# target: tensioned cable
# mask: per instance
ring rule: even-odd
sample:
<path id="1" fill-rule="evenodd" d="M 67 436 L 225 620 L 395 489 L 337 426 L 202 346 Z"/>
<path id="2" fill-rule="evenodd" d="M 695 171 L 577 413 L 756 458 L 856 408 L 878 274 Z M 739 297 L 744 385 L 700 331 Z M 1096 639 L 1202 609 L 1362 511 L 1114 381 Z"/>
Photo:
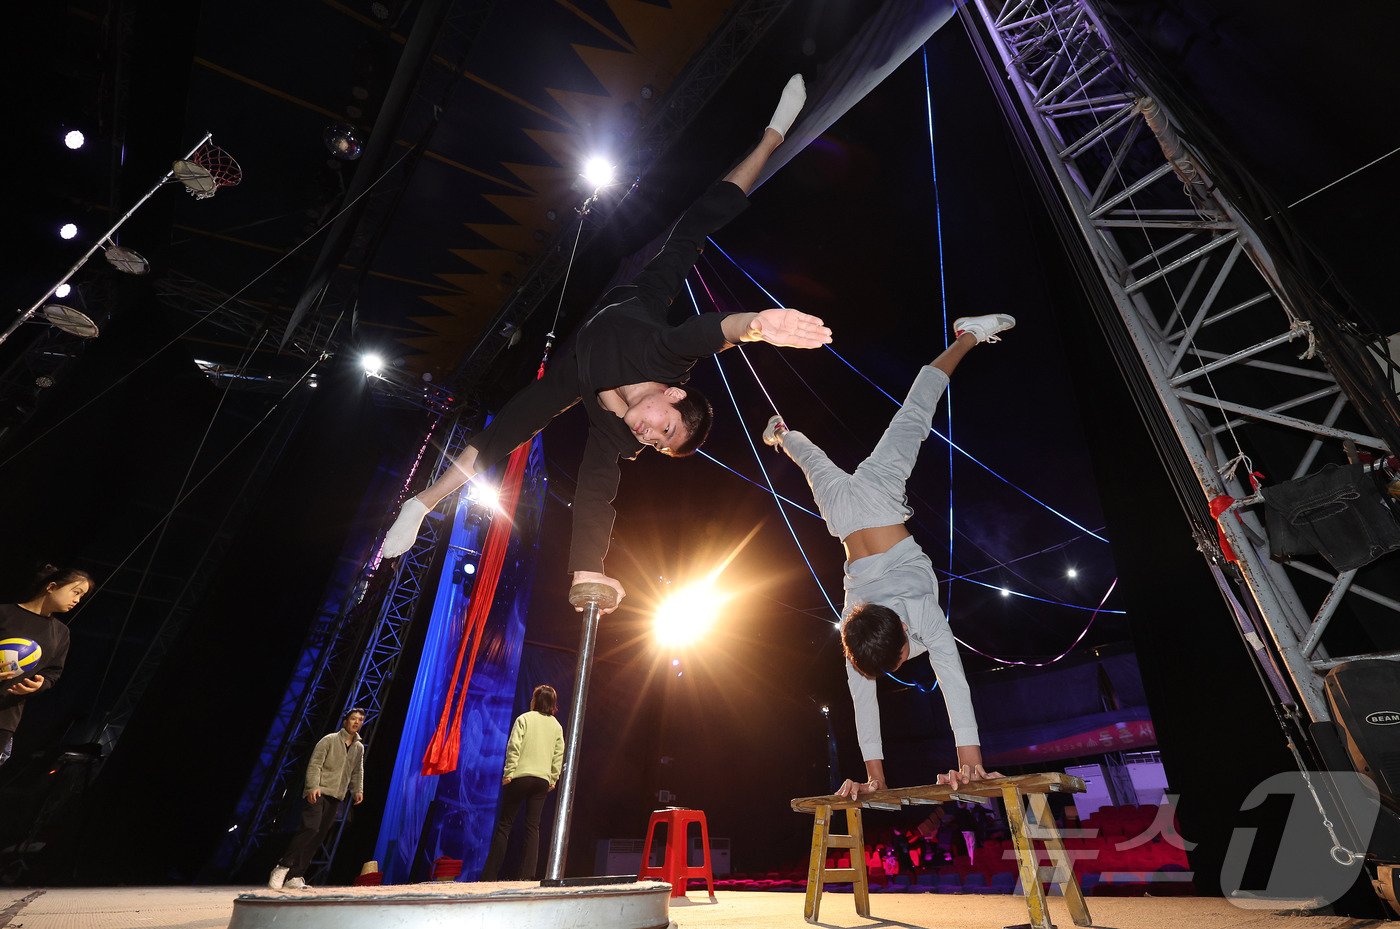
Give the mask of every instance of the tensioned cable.
<path id="1" fill-rule="evenodd" d="M 836 609 L 826 592 L 801 542 L 796 533 L 795 529 L 787 515 L 785 509 L 782 505 L 782 497 L 777 493 L 771 477 L 762 462 L 760 454 L 747 429 L 741 429 L 751 449 L 768 485 L 766 489 L 775 499 L 778 503 L 779 511 L 783 518 L 807 566 L 819 588 L 821 589 L 823 596 L 831 607 L 833 612 L 837 617 L 837 621 L 834 625 L 839 625 L 840 611 Z M 996 585 L 992 585 L 975 579 L 967 578 L 968 582 L 981 586 L 1001 591 L 1005 594 L 1013 594 L 1020 597 L 1050 604 L 1057 604 L 1057 601 L 1037 597 L 1033 595 L 1015 591 L 1011 591 L 1007 588 Z M 732 387 L 717 355 L 715 359 L 719 371 L 726 390 L 729 395 L 737 417 L 742 421 L 742 412 Z M 698 315 L 702 313 L 692 287 L 687 279 L 686 284 L 687 292 L 691 300 L 694 311 Z M 1096 616 L 1102 611 L 1102 600 L 1098 608 L 1091 608 L 1072 604 L 1060 603 L 1058 604 L 1075 609 L 1086 610 L 1092 610 Z M 1000 660 L 979 650 L 964 642 L 963 644 L 974 651 L 994 660 Z M 746 363 L 757 382 L 761 385 L 761 380 L 752 365 L 748 363 L 746 358 Z M 710 298 L 711 302 L 717 309 L 718 305 L 714 299 L 713 293 L 706 287 L 707 296 Z M 1075 645 L 1087 633 L 1088 627 L 1087 625 L 1080 635 L 1075 641 Z M 742 346 L 736 346 L 736 350 L 742 354 Z M 1082 527 L 1078 527 L 1087 532 L 1090 531 Z M 768 396 L 766 390 L 764 390 L 765 396 Z M 1090 624 L 1094 621 L 1091 619 Z M 734 473 L 738 474 L 737 470 Z"/>
<path id="2" fill-rule="evenodd" d="M 827 404 L 821 392 L 815 389 L 792 363 L 784 352 L 775 352 L 772 356 L 778 359 L 817 402 L 852 439 L 860 439 L 849 424 Z M 993 568 L 983 568 L 970 573 L 979 573 L 1016 562 L 1027 556 L 1005 559 L 991 553 L 965 532 L 953 526 L 953 532 L 967 540 L 973 547 L 994 563 Z M 916 507 L 912 520 L 918 528 L 928 531 L 929 527 L 920 514 L 931 507 L 916 490 L 907 489 L 910 500 L 921 505 Z M 742 301 L 707 256 L 702 256 L 713 277 L 728 295 L 735 305 L 742 305 Z M 1050 593 L 1048 588 L 1026 576 L 1013 571 L 1012 575 L 1029 585 Z M 950 559 L 951 565 L 945 578 L 950 582 L 962 578 L 955 572 L 955 559 Z M 735 471 L 747 481 L 762 489 L 763 485 Z M 728 470 L 734 470 L 716 459 L 712 459 Z M 1094 531 L 1102 533 L 1103 526 Z M 1084 537 L 1082 532 L 1076 538 Z"/>
<path id="3" fill-rule="evenodd" d="M 948 582 L 961 580 L 989 589 L 1006 592 L 1006 594 L 1058 606 L 1084 611 L 1095 611 L 1094 607 L 1059 600 L 1036 596 L 1002 586 L 977 580 L 974 575 L 1005 568 L 1012 563 L 1062 549 L 1083 536 L 1077 537 L 1048 547 L 1044 549 L 961 574 L 950 571 L 942 575 L 941 580 Z M 757 488 L 817 519 L 821 516 L 746 475 L 710 454 L 700 450 L 699 454 Z M 1022 575 L 1012 572 L 1014 576 L 1033 586 L 1045 588 Z M 1101 612 L 1127 615 L 1125 610 L 1105 610 Z M 984 553 L 990 555 L 973 542 L 974 546 Z"/>
<path id="4" fill-rule="evenodd" d="M 235 452 L 256 432 L 281 405 L 309 376 L 324 360 L 324 356 L 318 355 L 310 365 L 264 413 L 193 486 L 175 501 L 167 511 L 137 542 L 129 554 L 111 570 L 110 576 L 116 576 L 135 555 L 146 542 L 172 518 L 176 510 L 202 487 Z M 104 684 L 118 651 L 114 646 L 109 657 L 102 679 Z M 332 326 L 330 334 L 334 334 L 344 316 L 343 309 Z M 97 696 L 101 696 L 101 685 Z"/>
<path id="5" fill-rule="evenodd" d="M 120 647 L 158 552 L 172 521 L 166 518 L 160 525 L 160 531 L 151 547 L 145 567 L 130 598 L 128 607 L 116 635 L 109 659 L 95 693 L 94 708 L 100 705 L 100 699 L 116 654 Z M 174 497 L 177 502 L 181 499 L 232 388 L 233 380 L 229 379 L 225 383 L 214 410 L 196 447 Z M 245 371 L 247 365 L 265 340 L 269 330 L 264 328 L 254 344 L 247 345 L 235 371 Z"/>
<path id="6" fill-rule="evenodd" d="M 778 502 L 778 509 L 793 538 L 796 545 L 815 582 L 836 619 L 832 625 L 839 625 L 841 613 L 827 593 L 808 556 L 784 508 L 771 478 L 763 464 L 761 456 L 748 430 L 740 428 L 751 449 L 768 485 L 768 490 Z M 736 416 L 742 424 L 742 412 L 724 369 L 719 355 L 715 354 L 714 360 L 735 411 Z M 701 315 L 701 310 L 688 278 L 685 282 L 687 292 L 696 315 Z M 743 353 L 743 346 L 736 346 L 734 350 Z"/>
<path id="7" fill-rule="evenodd" d="M 758 386 L 769 403 L 775 414 L 781 419 L 782 415 L 776 404 L 746 353 L 742 351 L 742 345 L 735 345 Z M 696 266 L 694 270 L 712 305 L 717 309 L 719 305 L 704 277 Z M 697 314 L 699 310 L 697 303 L 696 308 Z"/>
<path id="8" fill-rule="evenodd" d="M 179 342 L 200 325 L 240 296 L 328 228 L 342 215 L 367 195 L 396 168 L 415 149 L 411 145 L 394 163 L 390 165 L 358 195 L 343 206 L 333 215 L 324 220 L 320 226 L 279 257 L 245 284 L 218 304 L 200 316 L 191 324 L 124 374 L 105 386 L 96 394 L 70 412 L 0 463 L 2 469 L 57 429 L 127 380 L 161 354 Z"/>
<path id="9" fill-rule="evenodd" d="M 1036 667 L 1045 667 L 1066 657 L 1085 637 L 1100 613 L 1115 612 L 1103 610 L 1103 606 L 1116 587 L 1119 579 L 1115 578 L 1101 600 L 1098 608 L 1094 612 L 1079 634 L 1066 649 L 1054 657 L 1043 661 L 1032 661 L 1003 659 L 980 650 L 960 639 L 956 640 L 980 656 L 1001 664 L 1013 666 Z"/>
<path id="10" fill-rule="evenodd" d="M 945 350 L 949 347 L 948 339 L 949 325 L 944 253 L 941 218 L 941 206 L 934 132 L 933 104 L 929 72 L 927 43 L 921 48 L 926 97 L 926 107 L 930 162 L 934 201 L 935 230 L 937 247 L 939 288 Z M 954 526 L 954 454 L 950 440 L 948 451 L 948 574 L 953 574 L 955 537 Z M 949 440 L 953 438 L 953 386 L 950 380 L 945 389 L 943 399 Z M 948 587 L 946 598 L 949 613 L 951 613 L 952 588 Z"/>
<path id="11" fill-rule="evenodd" d="M 978 459 L 966 450 L 935 429 L 930 431 L 958 452 L 1001 481 L 1066 522 L 1101 542 L 1108 543 L 1109 539 L 1081 524 L 1021 487 Z M 829 345 L 823 347 L 881 394 L 898 406 L 901 402 Z M 711 237 L 707 240 L 766 296 L 777 305 L 783 304 Z"/>

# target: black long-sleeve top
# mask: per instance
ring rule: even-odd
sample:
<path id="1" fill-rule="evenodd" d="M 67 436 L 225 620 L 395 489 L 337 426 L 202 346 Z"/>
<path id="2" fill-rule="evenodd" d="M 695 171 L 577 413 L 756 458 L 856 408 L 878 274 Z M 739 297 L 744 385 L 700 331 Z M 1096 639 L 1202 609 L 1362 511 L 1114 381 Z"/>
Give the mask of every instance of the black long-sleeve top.
<path id="1" fill-rule="evenodd" d="M 29 639 L 37 643 L 42 650 L 40 659 L 21 672 L 0 680 L 0 730 L 13 731 L 17 729 L 22 716 L 26 700 L 53 687 L 61 676 L 69 649 L 70 636 L 67 626 L 59 620 L 34 613 L 16 604 L 0 604 L 0 641 L 11 638 Z M 7 693 L 8 687 L 41 673 L 45 679 L 39 690 L 30 695 L 14 695 Z"/>

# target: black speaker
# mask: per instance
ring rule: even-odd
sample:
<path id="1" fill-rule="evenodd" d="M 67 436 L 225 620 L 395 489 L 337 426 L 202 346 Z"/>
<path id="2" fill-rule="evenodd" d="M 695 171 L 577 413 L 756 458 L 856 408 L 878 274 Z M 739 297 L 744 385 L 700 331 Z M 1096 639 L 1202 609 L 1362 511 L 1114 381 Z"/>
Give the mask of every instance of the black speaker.
<path id="1" fill-rule="evenodd" d="M 1355 769 L 1371 778 L 1379 791 L 1383 805 L 1400 813 L 1400 662 L 1385 660 L 1358 660 L 1340 664 L 1325 676 L 1325 689 L 1334 720 L 1345 737 L 1345 743 Z"/>

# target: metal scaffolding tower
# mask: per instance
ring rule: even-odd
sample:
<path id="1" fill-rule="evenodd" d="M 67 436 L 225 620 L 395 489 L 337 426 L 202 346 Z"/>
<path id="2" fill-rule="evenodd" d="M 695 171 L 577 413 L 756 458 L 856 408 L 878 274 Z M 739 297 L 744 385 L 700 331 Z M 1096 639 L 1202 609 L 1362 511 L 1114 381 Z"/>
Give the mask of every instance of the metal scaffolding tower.
<path id="1" fill-rule="evenodd" d="M 299 816 L 302 784 L 307 759 L 317 740 L 336 725 L 342 713 L 352 706 L 364 709 L 367 715 L 361 735 L 369 749 L 402 652 L 447 534 L 440 507 L 425 518 L 414 546 L 385 572 L 377 574 L 378 560 L 366 565 L 340 609 L 320 612 L 308 631 L 302 651 L 303 661 L 289 683 L 262 752 L 235 815 L 235 828 L 213 867 L 224 874 L 237 873 L 253 855 Z M 465 416 L 451 425 L 444 442 L 423 446 L 437 449 L 431 476 L 434 481 L 463 449 L 472 431 L 464 424 Z M 313 857 L 308 876 L 316 876 L 331 865 L 345 824 L 342 818 Z"/>
<path id="2" fill-rule="evenodd" d="M 1351 337 L 1335 320 L 1319 318 L 1312 294 L 1230 196 L 1212 161 L 1223 153 L 1203 149 L 1127 62 L 1087 0 L 975 0 L 982 30 L 967 11 L 964 18 L 990 69 L 994 53 L 1007 82 L 993 81 L 1013 126 L 1033 138 L 1078 227 L 1117 312 L 1103 327 L 1155 436 L 1202 548 L 1253 652 L 1273 681 L 1278 704 L 1296 703 L 1313 723 L 1330 719 L 1321 674 L 1347 658 L 1330 657 L 1322 636 L 1341 603 L 1364 599 L 1363 609 L 1399 610 L 1400 602 L 1357 584 L 1355 570 L 1336 574 L 1296 559 L 1286 567 L 1270 558 L 1256 487 L 1248 484 L 1254 461 L 1266 462 L 1270 478 L 1304 477 L 1327 447 L 1335 460 L 1344 442 L 1386 457 L 1394 423 L 1372 412 L 1380 400 L 1359 389 L 1355 358 L 1342 343 Z M 1250 615 L 1263 626 L 1270 642 L 1252 634 Z M 1281 668 L 1296 695 L 1290 696 L 1278 672 Z"/>

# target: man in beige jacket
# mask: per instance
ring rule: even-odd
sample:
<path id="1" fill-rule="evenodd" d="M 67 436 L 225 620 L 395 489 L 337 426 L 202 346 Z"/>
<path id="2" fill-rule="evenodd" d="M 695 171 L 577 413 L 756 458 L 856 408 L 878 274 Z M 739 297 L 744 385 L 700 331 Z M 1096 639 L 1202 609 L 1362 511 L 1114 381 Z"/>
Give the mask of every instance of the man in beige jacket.
<path id="1" fill-rule="evenodd" d="M 347 711 L 340 730 L 328 734 L 317 742 L 308 764 L 304 793 L 307 805 L 303 811 L 301 828 L 272 872 L 268 884 L 271 889 L 306 889 L 304 875 L 315 851 L 323 842 L 337 818 L 343 800 L 350 795 L 355 806 L 363 801 L 364 747 L 359 731 L 365 720 L 365 710 L 353 708 Z"/>

